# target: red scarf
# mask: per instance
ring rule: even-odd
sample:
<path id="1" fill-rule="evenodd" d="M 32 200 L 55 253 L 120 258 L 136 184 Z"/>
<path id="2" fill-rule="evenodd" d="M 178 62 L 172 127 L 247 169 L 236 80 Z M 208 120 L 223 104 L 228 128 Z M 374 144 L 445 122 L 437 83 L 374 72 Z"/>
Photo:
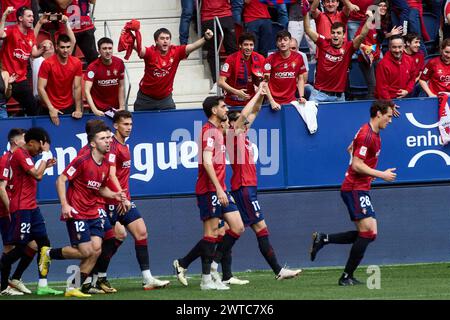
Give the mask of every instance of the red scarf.
<path id="1" fill-rule="evenodd" d="M 248 75 L 247 65 L 242 52 L 239 50 L 235 65 L 235 71 L 231 80 L 234 85 L 238 84 L 242 86 L 239 87 L 246 87 Z M 253 81 L 257 86 L 262 79 L 263 77 L 263 67 L 265 58 L 257 52 L 253 51 L 250 58 L 251 60 L 251 69 L 250 71 L 253 78 L 259 81 Z M 242 79 L 238 78 L 239 74 L 239 70 L 244 69 L 244 75 Z"/>

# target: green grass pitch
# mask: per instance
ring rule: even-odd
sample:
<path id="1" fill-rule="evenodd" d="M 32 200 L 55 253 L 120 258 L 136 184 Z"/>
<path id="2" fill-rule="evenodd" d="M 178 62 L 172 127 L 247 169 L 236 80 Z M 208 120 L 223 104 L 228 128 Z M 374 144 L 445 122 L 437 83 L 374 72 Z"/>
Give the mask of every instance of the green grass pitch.
<path id="1" fill-rule="evenodd" d="M 369 289 L 366 284 L 369 277 L 373 275 L 367 273 L 367 266 L 361 266 L 354 276 L 365 284 L 351 287 L 338 287 L 337 282 L 343 268 L 313 268 L 305 269 L 301 275 L 295 279 L 280 281 L 275 280 L 273 273 L 266 271 L 254 271 L 234 274 L 240 278 L 250 280 L 249 285 L 239 286 L 234 286 L 228 291 L 201 291 L 199 286 L 200 280 L 200 275 L 189 275 L 189 287 L 183 287 L 174 276 L 160 278 L 171 280 L 170 286 L 165 289 L 149 291 L 142 291 L 141 286 L 141 279 L 136 278 L 118 279 L 110 279 L 111 284 L 118 289 L 118 293 L 97 295 L 84 299 L 89 300 L 213 300 L 289 300 L 354 299 L 362 300 L 371 299 L 407 299 L 450 299 L 449 281 L 450 263 L 434 263 L 432 264 L 423 264 L 380 266 L 380 289 Z M 48 296 L 44 297 L 33 294 L 19 297 L 0 297 L 0 300 L 37 299 L 72 300 L 77 298 L 66 298 L 62 296 Z M 59 289 L 65 288 L 63 283 L 51 283 L 52 288 Z M 36 284 L 29 284 L 30 289 L 35 289 Z"/>

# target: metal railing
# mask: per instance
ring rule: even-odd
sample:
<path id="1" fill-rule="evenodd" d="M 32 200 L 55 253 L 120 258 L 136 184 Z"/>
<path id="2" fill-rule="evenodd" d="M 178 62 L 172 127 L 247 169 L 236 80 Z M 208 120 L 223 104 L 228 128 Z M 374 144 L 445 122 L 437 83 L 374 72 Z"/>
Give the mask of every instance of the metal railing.
<path id="1" fill-rule="evenodd" d="M 125 76 L 126 80 L 128 83 L 128 89 L 126 94 L 125 103 L 125 109 L 128 110 L 128 103 L 131 90 L 131 80 L 128 69 L 125 64 Z M 107 37 L 111 38 L 111 30 L 109 26 L 107 21 L 104 21 L 104 36 Z"/>
<path id="2" fill-rule="evenodd" d="M 224 38 L 224 33 L 220 22 L 218 17 L 216 15 L 214 18 L 214 40 L 215 60 L 215 65 L 216 83 L 217 83 L 219 79 L 220 69 L 220 50 L 222 46 Z M 218 43 L 217 45 L 218 39 L 217 28 L 218 29 L 220 30 L 221 38 L 218 46 Z M 221 89 L 217 84 L 217 95 L 220 96 L 221 94 Z"/>
<path id="3" fill-rule="evenodd" d="M 200 0 L 196 0 L 196 5 L 197 23 L 197 33 L 199 38 L 203 37 L 202 36 L 202 32 L 201 17 L 201 9 L 202 1 Z M 203 64 L 203 50 L 201 47 L 199 54 L 200 63 Z"/>

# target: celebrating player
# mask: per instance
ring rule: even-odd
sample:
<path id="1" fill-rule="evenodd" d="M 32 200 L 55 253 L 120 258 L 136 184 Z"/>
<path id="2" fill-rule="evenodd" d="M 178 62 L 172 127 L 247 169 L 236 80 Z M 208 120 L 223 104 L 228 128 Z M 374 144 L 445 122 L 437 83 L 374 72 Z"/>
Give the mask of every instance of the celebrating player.
<path id="1" fill-rule="evenodd" d="M 341 189 L 341 196 L 347 207 L 351 220 L 355 223 L 357 231 L 349 231 L 335 234 L 313 233 L 313 242 L 311 250 L 311 260 L 314 261 L 318 251 L 325 245 L 332 243 L 339 244 L 353 244 L 350 253 L 344 272 L 337 283 L 342 286 L 349 286 L 361 283 L 354 276 L 354 272 L 360 263 L 369 244 L 377 238 L 377 225 L 375 213 L 369 193 L 374 178 L 379 178 L 389 182 L 394 181 L 396 177 L 395 168 L 390 168 L 384 171 L 376 170 L 377 163 L 381 148 L 380 130 L 385 129 L 392 120 L 395 105 L 390 101 L 377 100 L 373 102 L 370 111 L 370 121 L 362 126 L 357 133 L 350 148 L 352 155 L 352 161 L 346 173 Z"/>

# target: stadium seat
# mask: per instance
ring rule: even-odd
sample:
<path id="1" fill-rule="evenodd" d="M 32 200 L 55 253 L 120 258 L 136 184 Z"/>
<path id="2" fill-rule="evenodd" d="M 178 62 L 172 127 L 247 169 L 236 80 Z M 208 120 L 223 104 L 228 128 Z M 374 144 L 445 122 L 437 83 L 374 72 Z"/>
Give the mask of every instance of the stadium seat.
<path id="1" fill-rule="evenodd" d="M 359 66 L 359 63 L 357 59 L 352 59 L 351 66 L 348 75 L 348 91 L 347 89 L 348 96 L 348 100 L 353 100 L 356 98 L 362 98 L 368 95 L 368 91 L 367 84 L 363 74 Z"/>
<path id="2" fill-rule="evenodd" d="M 308 79 L 308 83 L 312 85 L 314 85 L 315 74 L 316 64 L 317 63 L 309 63 Z"/>
<path id="3" fill-rule="evenodd" d="M 279 31 L 284 30 L 283 26 L 280 24 L 276 22 L 272 22 L 272 33 L 270 50 L 269 51 L 278 49 L 277 48 L 276 45 L 276 35 Z"/>
<path id="4" fill-rule="evenodd" d="M 308 46 L 308 44 L 306 40 L 306 36 L 304 36 L 300 44 L 299 45 L 299 51 L 301 51 L 307 54 L 308 55 L 310 54 L 310 50 Z"/>
<path id="5" fill-rule="evenodd" d="M 436 52 L 436 40 L 438 39 L 439 35 L 439 19 L 434 15 L 432 13 L 424 12 L 423 14 L 423 18 L 425 26 L 426 29 L 430 37 L 430 40 L 424 42 L 427 52 L 432 54 Z"/>
<path id="6" fill-rule="evenodd" d="M 434 54 L 430 54 L 425 57 L 424 63 L 425 65 L 432 59 L 436 57 L 438 57 L 441 55 L 438 53 Z"/>

